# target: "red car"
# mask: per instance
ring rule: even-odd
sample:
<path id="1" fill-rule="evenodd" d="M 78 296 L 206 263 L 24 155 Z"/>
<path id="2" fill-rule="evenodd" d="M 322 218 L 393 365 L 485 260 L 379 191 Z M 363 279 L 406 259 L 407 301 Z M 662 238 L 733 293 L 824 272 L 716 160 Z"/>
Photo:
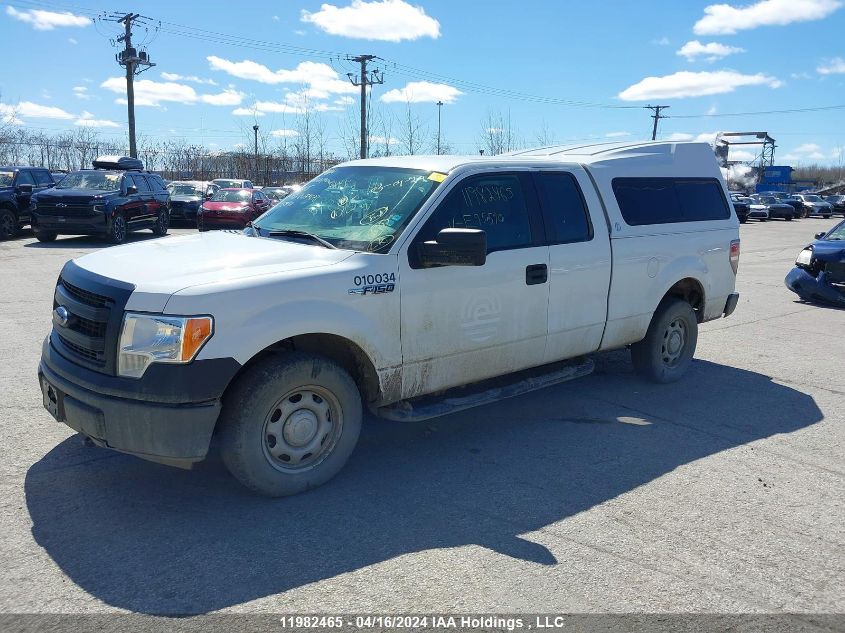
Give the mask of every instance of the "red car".
<path id="1" fill-rule="evenodd" d="M 238 188 L 225 188 L 217 191 L 210 199 L 205 201 L 197 212 L 197 226 L 200 231 L 215 229 L 244 229 L 246 225 L 269 209 L 272 205 L 272 201 L 259 190 Z"/>

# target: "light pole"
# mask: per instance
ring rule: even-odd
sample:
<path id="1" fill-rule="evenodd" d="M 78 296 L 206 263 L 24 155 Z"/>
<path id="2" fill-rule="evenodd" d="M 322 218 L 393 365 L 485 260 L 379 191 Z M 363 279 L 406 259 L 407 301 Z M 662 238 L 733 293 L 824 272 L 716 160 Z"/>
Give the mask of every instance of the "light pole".
<path id="1" fill-rule="evenodd" d="M 255 167 L 255 182 L 257 183 L 259 180 L 259 170 L 258 147 L 258 140 L 257 136 L 259 128 L 258 124 L 253 125 L 254 135 L 254 145 Z"/>
<path id="2" fill-rule="evenodd" d="M 441 114 L 442 106 L 444 105 L 442 101 L 438 101 L 436 104 L 438 107 L 438 120 L 437 143 L 437 155 L 440 155 L 441 151 Z"/>

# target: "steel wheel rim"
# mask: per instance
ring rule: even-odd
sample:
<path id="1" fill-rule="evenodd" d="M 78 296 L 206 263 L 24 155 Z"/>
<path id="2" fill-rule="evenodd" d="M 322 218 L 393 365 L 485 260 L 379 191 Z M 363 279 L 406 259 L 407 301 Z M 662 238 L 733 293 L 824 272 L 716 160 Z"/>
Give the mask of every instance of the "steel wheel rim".
<path id="1" fill-rule="evenodd" d="M 274 468 L 282 472 L 297 473 L 313 469 L 331 454 L 342 432 L 343 418 L 339 400 L 328 390 L 320 386 L 310 385 L 291 390 L 273 404 L 265 417 L 262 429 L 262 446 L 265 457 Z"/>
<path id="2" fill-rule="evenodd" d="M 686 349 L 688 340 L 688 330 L 686 321 L 680 318 L 675 318 L 669 324 L 664 332 L 663 338 L 661 344 L 661 358 L 664 364 L 669 367 L 675 367 L 680 361 Z"/>
<path id="3" fill-rule="evenodd" d="M 122 241 L 125 237 L 125 222 L 122 216 L 117 216 L 113 221 L 113 235 L 117 241 Z"/>

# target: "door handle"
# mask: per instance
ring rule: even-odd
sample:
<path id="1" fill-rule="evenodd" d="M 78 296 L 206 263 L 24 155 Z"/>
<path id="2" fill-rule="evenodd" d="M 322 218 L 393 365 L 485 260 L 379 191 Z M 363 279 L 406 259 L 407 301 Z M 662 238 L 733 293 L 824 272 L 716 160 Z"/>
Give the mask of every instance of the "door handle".
<path id="1" fill-rule="evenodd" d="M 546 283 L 548 279 L 548 269 L 546 264 L 534 264 L 526 267 L 526 285 L 534 285 Z"/>

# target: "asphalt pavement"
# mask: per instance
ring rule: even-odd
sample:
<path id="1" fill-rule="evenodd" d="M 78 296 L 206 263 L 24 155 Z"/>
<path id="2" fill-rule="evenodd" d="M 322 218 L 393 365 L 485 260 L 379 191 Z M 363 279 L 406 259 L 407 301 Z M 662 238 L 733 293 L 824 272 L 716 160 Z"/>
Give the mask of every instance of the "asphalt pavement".
<path id="1" fill-rule="evenodd" d="M 345 470 L 328 485 L 295 497 L 272 501 L 247 494 L 214 457 L 191 471 L 176 470 L 87 445 L 43 410 L 36 374 L 42 340 L 49 331 L 53 286 L 64 261 L 105 246 L 89 238 L 66 238 L 40 245 L 30 234 L 0 244 L 0 426 L 0 613 L 100 613 L 117 611 L 144 614 L 320 612 L 842 613 L 845 609 L 845 537 L 843 503 L 845 460 L 845 311 L 800 303 L 782 282 L 800 248 L 836 220 L 751 223 L 741 227 L 740 303 L 734 316 L 701 327 L 697 359 L 685 379 L 675 385 L 649 385 L 633 375 L 626 351 L 598 355 L 594 375 L 535 393 L 423 423 L 399 423 L 367 418 L 359 446 Z"/>

